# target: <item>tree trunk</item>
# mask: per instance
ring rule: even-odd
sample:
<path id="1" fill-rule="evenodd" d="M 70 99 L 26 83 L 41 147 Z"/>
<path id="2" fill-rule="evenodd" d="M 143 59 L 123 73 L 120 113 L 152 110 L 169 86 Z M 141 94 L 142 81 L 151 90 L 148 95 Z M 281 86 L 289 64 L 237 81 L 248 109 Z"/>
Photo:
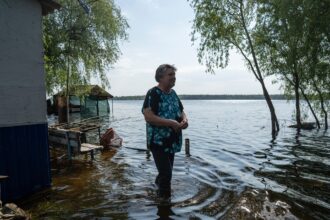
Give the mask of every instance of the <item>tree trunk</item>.
<path id="1" fill-rule="evenodd" d="M 325 109 L 323 96 L 321 95 L 320 94 L 321 100 L 321 105 L 322 111 L 324 115 L 325 124 L 325 128 L 327 131 L 328 127 L 328 120 L 327 111 Z"/>
<path id="2" fill-rule="evenodd" d="M 263 77 L 260 70 L 252 41 L 248 30 L 245 21 L 245 19 L 243 11 L 243 1 L 240 1 L 239 4 L 240 15 L 242 20 L 242 26 L 246 35 L 248 42 L 249 47 L 250 45 L 251 52 L 253 59 L 255 70 L 254 71 L 253 65 L 249 61 L 252 70 L 254 73 L 257 79 L 261 84 L 262 85 L 263 93 L 265 98 L 271 114 L 272 132 L 272 138 L 275 139 L 279 130 L 280 130 L 277 118 L 273 104 L 270 97 L 263 80 Z"/>
<path id="3" fill-rule="evenodd" d="M 266 88 L 263 80 L 260 80 L 260 82 L 262 86 L 264 96 L 270 111 L 271 115 L 272 133 L 272 137 L 275 138 L 279 130 L 280 130 L 278 121 L 272 101 L 268 92 Z"/>
<path id="4" fill-rule="evenodd" d="M 310 102 L 308 98 L 304 92 L 302 88 L 300 88 L 301 92 L 309 107 L 313 115 L 317 125 L 318 129 L 320 129 L 320 123 L 313 108 L 312 107 Z"/>
<path id="5" fill-rule="evenodd" d="M 301 93 L 307 102 L 308 105 L 315 119 L 317 125 L 320 130 L 320 124 L 315 112 L 307 96 L 304 92 L 304 91 L 300 85 L 299 88 L 301 92 Z M 284 76 L 289 83 L 293 86 L 295 86 L 295 85 L 292 80 L 290 80 L 285 74 Z"/>
<path id="6" fill-rule="evenodd" d="M 328 120 L 327 113 L 325 110 L 325 129 L 328 129 Z"/>
<path id="7" fill-rule="evenodd" d="M 301 116 L 300 105 L 299 88 L 299 78 L 297 72 L 294 72 L 294 83 L 295 99 L 296 113 L 296 117 L 297 129 L 301 129 Z"/>
<path id="8" fill-rule="evenodd" d="M 314 79 L 313 82 L 313 83 L 316 90 L 319 96 L 321 103 L 321 108 L 324 115 L 325 124 L 325 128 L 326 130 L 328 129 L 327 112 L 325 109 L 324 103 L 324 99 L 322 93 L 318 87 Z"/>

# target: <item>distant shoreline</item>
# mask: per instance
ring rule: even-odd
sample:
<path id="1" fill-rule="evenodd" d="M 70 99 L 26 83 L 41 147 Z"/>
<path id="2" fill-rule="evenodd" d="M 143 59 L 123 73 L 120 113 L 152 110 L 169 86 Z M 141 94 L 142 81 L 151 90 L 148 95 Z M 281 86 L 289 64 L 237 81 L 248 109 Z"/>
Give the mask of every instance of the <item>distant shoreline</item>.
<path id="1" fill-rule="evenodd" d="M 180 99 L 185 100 L 263 100 L 265 99 L 263 95 L 179 95 Z M 140 95 L 138 96 L 120 96 L 114 97 L 114 100 L 143 100 L 145 96 L 144 95 Z M 288 98 L 283 95 L 279 94 L 273 94 L 275 95 L 270 95 L 272 100 L 288 100 L 286 99 Z"/>

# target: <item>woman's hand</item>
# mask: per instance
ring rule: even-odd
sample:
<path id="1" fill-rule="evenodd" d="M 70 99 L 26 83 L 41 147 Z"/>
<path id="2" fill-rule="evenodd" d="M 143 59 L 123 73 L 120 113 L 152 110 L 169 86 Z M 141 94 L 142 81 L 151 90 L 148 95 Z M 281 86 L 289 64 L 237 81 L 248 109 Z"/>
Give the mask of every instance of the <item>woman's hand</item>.
<path id="1" fill-rule="evenodd" d="M 187 120 L 186 118 L 182 120 L 180 124 L 180 128 L 182 129 L 186 129 L 188 126 L 188 118 Z"/>
<path id="2" fill-rule="evenodd" d="M 182 128 L 181 127 L 181 123 L 180 123 L 175 120 L 168 119 L 171 121 L 171 126 L 170 126 L 175 132 L 179 132 Z"/>

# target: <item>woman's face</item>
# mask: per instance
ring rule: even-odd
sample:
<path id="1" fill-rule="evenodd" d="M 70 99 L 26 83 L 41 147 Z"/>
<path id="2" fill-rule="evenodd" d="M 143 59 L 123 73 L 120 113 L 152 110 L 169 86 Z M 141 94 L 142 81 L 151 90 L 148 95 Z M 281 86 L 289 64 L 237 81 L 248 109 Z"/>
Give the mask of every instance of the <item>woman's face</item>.
<path id="1" fill-rule="evenodd" d="M 167 88 L 171 88 L 175 86 L 175 84 L 176 78 L 175 73 L 173 69 L 167 69 L 167 70 L 161 78 L 160 77 L 159 83 L 163 86 Z"/>

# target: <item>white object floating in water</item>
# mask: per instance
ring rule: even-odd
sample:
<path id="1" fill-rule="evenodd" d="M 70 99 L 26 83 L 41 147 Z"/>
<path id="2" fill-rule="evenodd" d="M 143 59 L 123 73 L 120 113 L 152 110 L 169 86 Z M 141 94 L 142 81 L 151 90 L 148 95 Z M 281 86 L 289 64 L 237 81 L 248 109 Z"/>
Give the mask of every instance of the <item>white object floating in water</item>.
<path id="1" fill-rule="evenodd" d="M 111 140 L 110 142 L 110 146 L 117 147 L 121 147 L 122 145 L 123 139 L 120 137 L 119 136 L 116 132 L 114 132 L 114 136 Z"/>

